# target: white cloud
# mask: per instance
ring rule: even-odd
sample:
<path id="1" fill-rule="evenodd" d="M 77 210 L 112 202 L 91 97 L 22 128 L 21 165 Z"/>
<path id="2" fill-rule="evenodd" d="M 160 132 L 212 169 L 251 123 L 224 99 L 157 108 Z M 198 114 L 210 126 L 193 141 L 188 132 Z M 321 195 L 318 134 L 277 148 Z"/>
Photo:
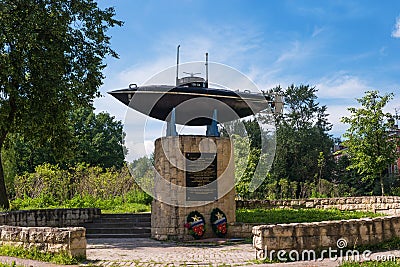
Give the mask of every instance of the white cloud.
<path id="1" fill-rule="evenodd" d="M 286 61 L 291 61 L 297 58 L 302 56 L 301 50 L 300 43 L 299 41 L 296 41 L 292 43 L 291 48 L 280 55 L 276 61 L 276 63 L 280 63 Z"/>
<path id="2" fill-rule="evenodd" d="M 324 31 L 324 28 L 323 27 L 319 27 L 315 26 L 312 35 L 313 38 L 317 36 Z"/>
<path id="3" fill-rule="evenodd" d="M 366 91 L 380 89 L 359 77 L 350 75 L 343 72 L 339 72 L 331 77 L 322 78 L 317 85 L 318 92 L 317 93 L 320 103 L 327 106 L 327 113 L 329 114 L 328 121 L 334 125 L 330 133 L 336 136 L 340 136 L 347 130 L 349 126 L 341 122 L 341 118 L 350 115 L 348 108 L 353 107 L 358 108 L 361 104 L 357 102 L 356 98 L 362 98 Z M 399 104 L 399 96 L 395 95 L 393 100 L 389 102 L 387 106 L 384 109 L 385 112 L 394 113 L 396 108 L 400 108 Z M 382 90 L 379 91 L 381 95 L 392 92 L 390 89 Z"/>
<path id="4" fill-rule="evenodd" d="M 366 81 L 363 80 L 356 76 L 354 76 L 344 72 L 339 72 L 330 76 L 324 77 L 318 81 L 317 80 L 316 87 L 319 90 L 317 94 L 320 98 L 350 98 L 352 99 L 362 97 L 363 93 L 371 88 Z"/>
<path id="5" fill-rule="evenodd" d="M 219 62 L 223 62 L 226 64 L 237 66 L 244 64 L 247 66 L 253 59 L 250 58 L 262 50 L 264 43 L 264 33 L 259 31 L 257 26 L 243 22 L 242 24 L 234 25 L 197 25 L 195 31 L 188 33 L 184 33 L 177 31 L 163 33 L 159 38 L 156 49 L 159 54 L 168 54 L 175 50 L 177 45 L 181 44 L 181 61 L 184 62 L 204 60 L 204 53 L 209 52 L 210 61 Z"/>
<path id="6" fill-rule="evenodd" d="M 393 29 L 391 36 L 395 38 L 400 38 L 400 16 L 396 18 L 396 23 L 394 27 L 394 31 Z"/>
<path id="7" fill-rule="evenodd" d="M 135 83 L 139 85 L 144 83 L 153 76 L 163 71 L 168 68 L 173 66 L 176 59 L 172 57 L 162 57 L 155 61 L 147 62 L 136 64 L 125 70 L 124 70 L 117 75 L 118 82 L 123 83 L 126 88 L 130 83 Z M 173 84 L 175 78 L 173 76 L 170 78 Z"/>
<path id="8" fill-rule="evenodd" d="M 368 82 L 359 77 L 350 74 L 342 71 L 330 75 L 322 78 L 316 82 L 316 87 L 318 90 L 317 95 L 321 104 L 327 106 L 328 120 L 333 126 L 330 133 L 336 136 L 341 136 L 347 129 L 349 126 L 341 122 L 341 118 L 350 115 L 347 107 L 358 107 L 359 105 L 356 99 L 362 97 L 365 91 L 372 89 Z"/>
<path id="9" fill-rule="evenodd" d="M 332 129 L 330 133 L 334 135 L 335 136 L 341 136 L 347 129 L 348 127 L 349 126 L 341 122 L 341 118 L 350 115 L 350 112 L 347 110 L 348 106 L 346 105 L 327 105 L 328 120 L 333 125 Z"/>

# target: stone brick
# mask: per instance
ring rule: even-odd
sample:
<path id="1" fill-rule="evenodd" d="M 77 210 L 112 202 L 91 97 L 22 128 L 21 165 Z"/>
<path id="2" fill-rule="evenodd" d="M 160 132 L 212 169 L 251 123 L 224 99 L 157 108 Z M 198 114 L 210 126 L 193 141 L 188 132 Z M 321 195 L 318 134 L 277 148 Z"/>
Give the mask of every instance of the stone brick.
<path id="1" fill-rule="evenodd" d="M 303 243 L 304 248 L 312 249 L 321 247 L 321 237 L 319 236 L 305 236 L 304 235 L 303 240 L 304 245 Z"/>
<path id="2" fill-rule="evenodd" d="M 284 249 L 282 250 L 288 249 L 292 249 L 297 247 L 297 237 L 293 237 L 286 236 L 282 237 L 281 237 L 277 240 L 279 240 L 279 249 Z"/>
<path id="3" fill-rule="evenodd" d="M 6 226 L 0 226 L 1 233 L 0 240 L 0 244 L 6 244 L 14 246 L 20 246 L 27 249 L 32 248 L 36 248 L 45 252 L 49 252 L 66 251 L 67 253 L 71 253 L 70 248 L 79 248 L 80 253 L 86 254 L 86 238 L 82 234 L 84 232 L 83 228 L 62 228 L 40 227 L 28 227 Z M 81 234 L 74 234 L 74 231 L 79 231 Z M 78 236 L 74 239 L 71 239 L 71 236 Z"/>
<path id="4" fill-rule="evenodd" d="M 400 234 L 400 216 L 386 216 L 388 217 L 370 219 L 369 218 L 325 222 L 290 224 L 266 225 L 254 226 L 252 230 L 254 243 L 264 244 L 271 249 L 279 250 L 280 249 L 314 249 L 330 247 L 335 248 L 337 240 L 341 238 L 345 238 L 347 242 L 347 248 L 356 245 L 373 244 L 378 243 L 391 238 Z M 288 236 L 289 231 L 293 233 L 293 236 Z M 291 244 L 291 247 L 287 247 Z"/>
<path id="5" fill-rule="evenodd" d="M 374 218 L 373 221 L 373 226 L 372 228 L 373 234 L 378 235 L 382 235 L 383 231 L 382 219 L 380 218 Z"/>
<path id="6" fill-rule="evenodd" d="M 182 152 L 173 147 L 181 147 L 183 152 L 198 152 L 200 147 L 202 152 L 215 152 L 213 143 L 217 144 L 217 161 L 218 163 L 217 174 L 230 172 L 227 179 L 220 177 L 218 188 L 224 188 L 224 183 L 234 183 L 234 167 L 229 159 L 231 156 L 231 145 L 229 139 L 225 138 L 194 136 L 180 136 L 178 137 L 166 137 L 160 138 L 155 141 L 155 167 L 166 180 L 176 184 L 185 185 L 185 173 L 183 169 L 183 158 L 180 168 L 170 162 L 164 153 L 162 153 L 163 148 L 161 144 L 164 144 L 164 148 L 168 147 L 170 158 L 177 159 L 182 158 L 181 153 Z M 194 208 L 176 207 L 172 207 L 154 200 L 152 206 L 152 237 L 156 239 L 163 238 L 167 235 L 167 238 L 178 238 L 182 237 L 182 233 L 187 233 L 183 227 L 189 212 L 196 210 L 203 214 L 209 229 L 206 232 L 206 236 L 212 237 L 213 235 L 209 223 L 210 214 L 212 209 L 216 207 L 220 208 L 226 215 L 229 222 L 235 222 L 235 193 L 233 189 L 230 192 L 219 192 L 220 196 L 222 193 L 225 195 L 217 201 L 205 205 L 204 202 L 192 202 L 188 203 Z M 176 199 L 185 200 L 185 189 L 180 192 L 174 191 Z M 164 188 L 164 192 L 172 190 Z M 170 218 L 168 221 L 162 218 Z M 228 164 L 233 166 L 227 168 Z"/>
<path id="7" fill-rule="evenodd" d="M 85 249 L 87 244 L 86 238 L 80 237 L 82 238 L 75 238 L 70 241 L 70 249 Z"/>
<path id="8" fill-rule="evenodd" d="M 73 249 L 69 250 L 69 254 L 72 256 L 76 256 L 74 257 L 80 256 L 86 258 L 86 248 L 84 249 Z"/>
<path id="9" fill-rule="evenodd" d="M 320 247 L 324 247 L 322 248 L 329 247 L 336 247 L 337 237 L 338 236 L 331 236 L 321 235 L 321 240 Z"/>

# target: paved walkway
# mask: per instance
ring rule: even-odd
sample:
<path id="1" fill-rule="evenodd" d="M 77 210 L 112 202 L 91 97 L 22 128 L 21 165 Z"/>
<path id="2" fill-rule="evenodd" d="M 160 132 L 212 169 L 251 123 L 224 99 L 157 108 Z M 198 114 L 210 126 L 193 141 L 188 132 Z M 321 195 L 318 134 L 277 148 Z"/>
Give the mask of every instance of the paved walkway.
<path id="1" fill-rule="evenodd" d="M 187 243 L 161 242 L 150 239 L 90 239 L 88 243 L 87 257 L 94 264 L 102 266 L 233 266 L 276 267 L 290 266 L 307 267 L 338 267 L 342 262 L 341 258 L 335 261 L 328 259 L 321 261 L 301 261 L 288 263 L 260 264 L 256 264 L 256 256 L 251 244 L 230 242 L 226 243 L 217 242 L 209 243 Z M 400 251 L 389 251 L 382 253 L 375 253 L 370 256 L 370 259 L 376 259 L 385 255 L 393 255 L 400 258 Z"/>
<path id="2" fill-rule="evenodd" d="M 161 242 L 150 239 L 123 239 L 97 240 L 93 239 L 88 241 L 87 257 L 91 260 L 100 260 L 98 263 L 105 266 L 112 266 L 112 264 L 119 266 L 180 266 L 184 265 L 188 266 L 233 265 L 248 265 L 251 261 L 255 259 L 255 251 L 250 244 L 239 244 L 231 243 L 226 244 L 204 243 L 187 243 Z"/>
<path id="3" fill-rule="evenodd" d="M 87 255 L 88 263 L 80 266 L 103 266 L 107 267 L 132 266 L 207 266 L 242 266 L 265 267 L 282 267 L 286 266 L 301 267 L 336 267 L 340 265 L 341 260 L 334 261 L 327 259 L 322 261 L 318 261 L 265 264 L 256 264 L 255 259 L 255 251 L 250 244 L 244 243 L 222 243 L 221 240 L 213 240 L 213 243 L 187 243 L 161 242 L 150 239 L 130 239 L 88 239 Z M 60 265 L 0 256 L 0 262 L 6 262 L 10 263 L 14 261 L 19 265 L 31 267 L 59 267 Z M 389 255 L 400 257 L 400 251 L 389 251 L 381 253 L 375 253 L 371 255 L 370 259 L 377 259 L 378 256 Z"/>

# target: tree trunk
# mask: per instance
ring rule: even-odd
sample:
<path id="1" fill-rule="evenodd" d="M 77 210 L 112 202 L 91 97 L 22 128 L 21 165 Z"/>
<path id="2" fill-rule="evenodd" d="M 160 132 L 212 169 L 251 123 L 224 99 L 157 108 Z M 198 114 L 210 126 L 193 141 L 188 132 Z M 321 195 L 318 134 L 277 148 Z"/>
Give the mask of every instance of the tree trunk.
<path id="1" fill-rule="evenodd" d="M 9 203 L 8 199 L 7 194 L 5 183 L 5 179 L 3 166 L 2 159 L 2 151 L 3 141 L 0 141 L 0 209 L 9 209 Z"/>
<path id="2" fill-rule="evenodd" d="M 384 177 L 381 172 L 380 177 L 380 179 L 381 191 L 383 197 L 385 195 L 384 184 Z"/>
<path id="3" fill-rule="evenodd" d="M 4 122 L 0 137 L 0 209 L 9 209 L 9 203 L 7 195 L 7 192 L 5 184 L 5 178 L 3 166 L 2 151 L 3 145 L 7 137 L 8 132 L 15 118 L 16 110 L 17 112 L 17 107 L 15 99 L 11 96 L 10 95 L 9 100 L 10 110 L 8 116 L 8 117 Z M 17 89 L 19 85 L 13 82 L 13 84 Z"/>

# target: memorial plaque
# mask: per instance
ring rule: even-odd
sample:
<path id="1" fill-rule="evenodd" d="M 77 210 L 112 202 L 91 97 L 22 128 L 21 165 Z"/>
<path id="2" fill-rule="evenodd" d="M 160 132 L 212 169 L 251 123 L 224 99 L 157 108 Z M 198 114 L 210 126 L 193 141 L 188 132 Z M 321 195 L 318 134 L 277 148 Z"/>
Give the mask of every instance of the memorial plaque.
<path id="1" fill-rule="evenodd" d="M 185 177 L 186 179 L 186 201 L 208 201 L 217 200 L 218 198 L 217 182 L 212 183 L 217 180 L 217 153 L 185 153 L 186 161 Z"/>

